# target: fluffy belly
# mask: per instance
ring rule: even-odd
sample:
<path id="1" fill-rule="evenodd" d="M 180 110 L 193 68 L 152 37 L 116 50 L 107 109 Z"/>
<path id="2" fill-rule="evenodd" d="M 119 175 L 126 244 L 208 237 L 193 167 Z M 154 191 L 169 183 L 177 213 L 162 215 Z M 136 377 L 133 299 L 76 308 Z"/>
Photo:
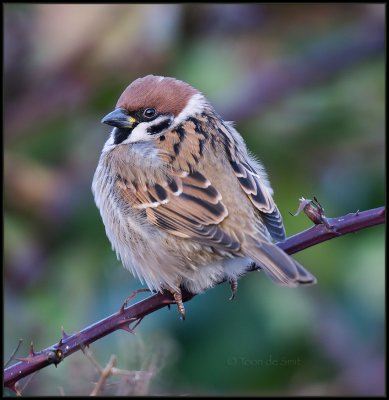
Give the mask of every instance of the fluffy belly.
<path id="1" fill-rule="evenodd" d="M 130 207 L 120 196 L 112 182 L 104 180 L 105 173 L 97 170 L 93 184 L 93 188 L 96 203 L 100 211 L 105 227 L 107 235 L 123 266 L 144 283 L 152 290 L 160 291 L 166 289 L 178 291 L 180 284 L 193 293 L 198 293 L 226 279 L 235 279 L 245 271 L 251 262 L 249 258 L 239 257 L 235 254 L 215 252 L 212 248 L 189 239 L 182 238 L 163 231 L 150 224 L 146 217 L 145 210 L 140 210 Z"/>
<path id="2" fill-rule="evenodd" d="M 247 271 L 252 262 L 251 258 L 243 257 L 235 257 L 231 258 L 227 258 L 216 262 L 213 262 L 207 265 L 203 265 L 193 271 L 192 275 L 184 278 L 181 284 L 189 291 L 195 293 L 199 293 L 211 287 L 224 280 L 234 280 Z"/>

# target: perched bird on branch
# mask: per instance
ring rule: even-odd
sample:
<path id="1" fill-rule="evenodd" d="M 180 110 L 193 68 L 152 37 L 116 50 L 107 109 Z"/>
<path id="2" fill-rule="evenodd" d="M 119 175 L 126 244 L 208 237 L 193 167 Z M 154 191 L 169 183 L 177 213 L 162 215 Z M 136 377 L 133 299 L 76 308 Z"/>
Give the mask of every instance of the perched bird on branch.
<path id="1" fill-rule="evenodd" d="M 199 293 L 225 279 L 229 281 L 234 296 L 237 286 L 237 280 L 254 262 L 277 284 L 288 286 L 316 283 L 316 279 L 297 262 L 271 242 L 285 239 L 285 233 L 281 215 L 272 197 L 273 192 L 263 165 L 249 153 L 242 138 L 230 122 L 223 121 L 202 93 L 188 84 L 172 78 L 149 75 L 131 83 L 120 96 L 115 109 L 103 118 L 102 122 L 114 127 L 104 146 L 93 180 L 92 189 L 105 226 L 107 235 L 124 266 L 148 285 L 150 290 L 159 291 L 168 290 L 173 294 L 182 318 L 186 315 L 180 291 L 182 287 L 193 293 Z"/>

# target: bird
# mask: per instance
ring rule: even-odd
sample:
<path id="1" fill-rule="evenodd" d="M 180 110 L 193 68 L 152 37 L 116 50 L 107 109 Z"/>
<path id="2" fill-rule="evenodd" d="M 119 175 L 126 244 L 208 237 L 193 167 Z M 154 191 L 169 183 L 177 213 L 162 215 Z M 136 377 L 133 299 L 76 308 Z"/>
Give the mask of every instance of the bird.
<path id="1" fill-rule="evenodd" d="M 223 281 L 230 282 L 233 299 L 239 277 L 254 265 L 279 285 L 292 287 L 316 283 L 316 278 L 274 243 L 285 239 L 285 230 L 281 214 L 273 198 L 273 191 L 265 168 L 248 149 L 242 137 L 231 122 L 224 121 L 204 95 L 188 83 L 172 77 L 148 75 L 131 82 L 120 96 L 114 109 L 100 121 L 114 128 L 103 147 L 93 179 L 92 188 L 95 202 L 100 212 L 107 236 L 118 258 L 127 269 L 153 292 L 171 292 L 182 320 L 186 317 L 181 290 L 197 294 Z"/>

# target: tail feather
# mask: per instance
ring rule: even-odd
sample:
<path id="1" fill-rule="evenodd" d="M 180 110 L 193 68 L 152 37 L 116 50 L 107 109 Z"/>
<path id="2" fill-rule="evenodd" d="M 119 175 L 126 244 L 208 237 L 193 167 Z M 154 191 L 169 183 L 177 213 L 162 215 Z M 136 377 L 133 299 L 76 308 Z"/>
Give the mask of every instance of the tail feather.
<path id="1" fill-rule="evenodd" d="M 257 242 L 245 249 L 245 253 L 256 262 L 271 279 L 281 286 L 288 286 L 293 287 L 305 284 L 316 284 L 316 278 L 296 261 L 274 244 L 265 242 Z"/>

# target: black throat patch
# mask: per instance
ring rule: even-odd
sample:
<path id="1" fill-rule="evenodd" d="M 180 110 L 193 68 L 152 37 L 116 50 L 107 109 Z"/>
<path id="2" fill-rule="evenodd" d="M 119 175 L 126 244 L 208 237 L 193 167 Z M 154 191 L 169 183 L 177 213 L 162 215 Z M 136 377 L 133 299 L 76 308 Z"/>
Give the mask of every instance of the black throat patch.
<path id="1" fill-rule="evenodd" d="M 127 139 L 130 135 L 132 133 L 132 129 L 126 128 L 115 128 L 113 133 L 114 137 L 114 144 L 116 145 L 121 143 Z"/>

